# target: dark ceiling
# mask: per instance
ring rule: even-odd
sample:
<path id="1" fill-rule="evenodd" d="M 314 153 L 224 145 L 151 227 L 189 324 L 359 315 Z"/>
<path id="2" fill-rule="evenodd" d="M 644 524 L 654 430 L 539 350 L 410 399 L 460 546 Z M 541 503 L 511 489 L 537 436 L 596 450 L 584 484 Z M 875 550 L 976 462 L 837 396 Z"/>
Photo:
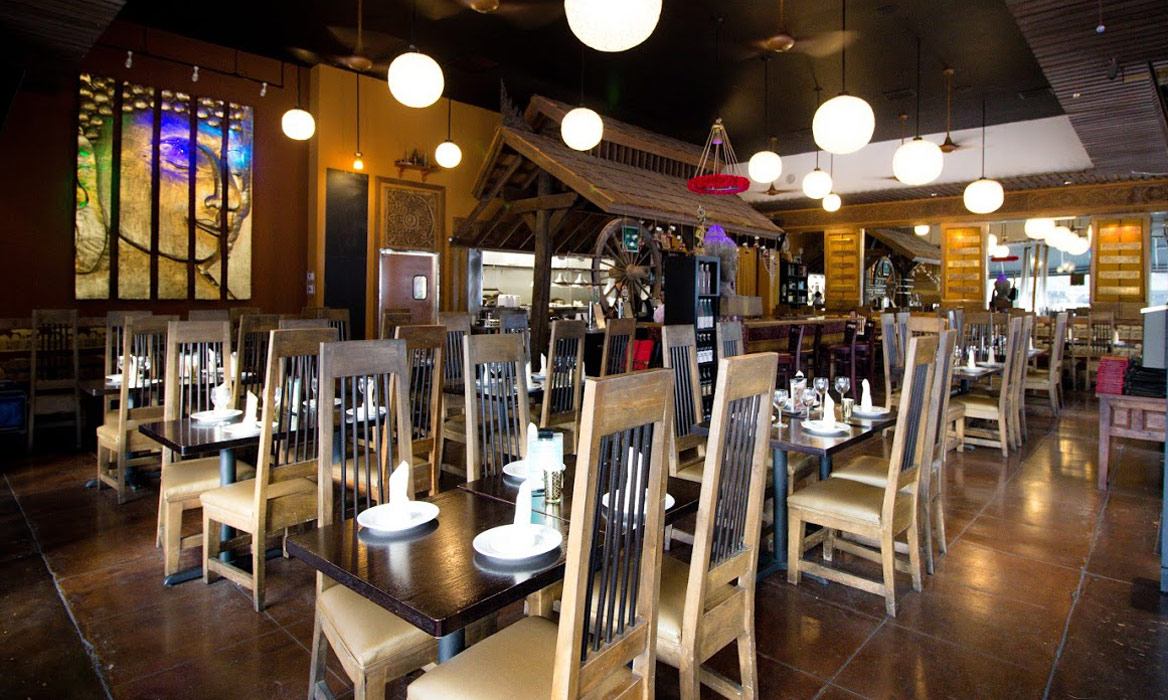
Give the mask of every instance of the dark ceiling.
<path id="1" fill-rule="evenodd" d="M 583 54 L 586 103 L 606 115 L 692 142 L 703 143 L 712 118 L 723 116 L 741 157 L 765 143 L 762 101 L 763 68 L 757 43 L 779 29 L 779 0 L 667 0 L 657 30 L 643 45 L 617 55 L 584 50 L 568 29 L 560 0 L 500 0 L 500 10 L 488 15 L 471 11 L 462 0 L 418 0 L 415 41 L 444 65 L 449 96 L 497 110 L 500 78 L 520 105 L 534 92 L 575 103 L 578 99 Z M 898 113 L 912 114 L 916 37 L 923 39 L 922 129 L 928 133 L 945 130 L 944 66 L 954 67 L 953 129 L 977 126 L 983 92 L 987 93 L 991 124 L 1058 115 L 1063 111 L 1003 0 L 852 0 L 848 4 L 847 88 L 872 103 L 877 117 L 876 140 L 899 136 Z M 288 0 L 277 2 L 205 0 L 195 11 L 187 3 L 129 0 L 119 18 L 215 43 L 281 59 L 331 63 L 351 52 L 355 37 L 357 0 Z M 809 125 L 816 106 L 814 87 L 818 81 L 828 98 L 840 90 L 839 3 L 820 0 L 787 0 L 787 28 L 797 38 L 795 49 L 770 60 L 770 130 L 785 153 L 812 149 Z M 377 65 L 369 71 L 383 76 L 389 60 L 405 48 L 411 32 L 409 0 L 365 0 L 364 46 Z M 1088 25 L 1081 34 L 1089 39 L 1094 28 Z M 724 18 L 717 42 L 717 17 Z M 1066 41 L 1079 40 L 1072 31 Z"/>

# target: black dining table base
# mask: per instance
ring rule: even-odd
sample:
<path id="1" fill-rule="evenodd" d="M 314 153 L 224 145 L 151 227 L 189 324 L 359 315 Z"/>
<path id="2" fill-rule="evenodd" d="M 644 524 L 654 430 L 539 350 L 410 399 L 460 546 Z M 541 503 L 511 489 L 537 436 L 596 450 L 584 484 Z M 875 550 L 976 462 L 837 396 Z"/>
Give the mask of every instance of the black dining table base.
<path id="1" fill-rule="evenodd" d="M 761 549 L 756 572 L 756 580 L 760 581 L 788 568 L 788 511 L 786 497 L 788 486 L 788 476 L 789 456 L 787 450 L 772 448 L 772 508 L 773 526 L 771 554 L 767 556 Z M 820 479 L 825 480 L 830 476 L 833 465 L 832 455 L 824 455 L 819 458 Z M 827 580 L 805 572 L 804 575 L 827 585 Z"/>
<path id="2" fill-rule="evenodd" d="M 438 663 L 441 664 L 451 659 L 465 649 L 465 628 L 461 628 L 446 635 L 437 638 L 438 652 Z"/>

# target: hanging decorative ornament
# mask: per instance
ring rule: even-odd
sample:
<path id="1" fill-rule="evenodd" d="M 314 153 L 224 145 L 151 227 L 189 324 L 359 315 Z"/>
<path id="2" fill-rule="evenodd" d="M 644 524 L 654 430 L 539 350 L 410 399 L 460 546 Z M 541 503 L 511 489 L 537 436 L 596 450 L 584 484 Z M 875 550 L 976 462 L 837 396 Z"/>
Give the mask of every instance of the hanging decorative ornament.
<path id="1" fill-rule="evenodd" d="M 892 165 L 894 176 L 903 184 L 916 186 L 927 184 L 939 177 L 943 168 L 943 154 L 939 146 L 921 137 L 920 109 L 921 93 L 921 39 L 917 38 L 917 55 L 916 122 L 916 136 L 910 141 L 901 145 L 895 152 Z"/>
<path id="2" fill-rule="evenodd" d="M 773 183 L 782 173 L 782 159 L 777 153 L 775 137 L 769 137 L 768 142 L 768 148 L 755 153 L 748 163 L 748 173 L 751 179 L 762 184 Z M 770 54 L 763 54 L 762 58 L 764 69 L 764 88 L 763 92 L 764 114 L 764 128 L 770 134 L 769 109 L 769 68 Z"/>
<path id="3" fill-rule="evenodd" d="M 1024 230 L 1027 237 L 1037 240 L 1045 240 L 1055 228 L 1055 220 L 1047 218 L 1032 218 L 1026 220 L 1024 226 Z"/>
<path id="4" fill-rule="evenodd" d="M 839 210 L 842 204 L 842 201 L 839 195 L 835 193 L 829 193 L 823 198 L 822 203 L 823 209 L 828 212 L 834 212 Z"/>
<path id="5" fill-rule="evenodd" d="M 817 145 L 824 150 L 834 154 L 848 154 L 857 151 L 870 142 L 873 134 L 875 123 L 874 113 L 870 105 L 861 98 L 850 95 L 846 92 L 846 0 L 841 0 L 841 93 L 824 103 L 818 108 L 814 116 L 812 127 L 814 139 Z"/>
<path id="6" fill-rule="evenodd" d="M 662 7 L 662 0 L 565 0 L 564 8 L 570 29 L 581 42 L 593 49 L 604 52 L 621 52 L 639 45 L 651 35 L 657 25 Z"/>
<path id="7" fill-rule="evenodd" d="M 986 102 L 983 95 L 982 116 L 982 174 L 981 178 L 969 184 L 964 191 L 963 200 L 968 211 L 977 214 L 987 214 L 996 211 L 1004 203 L 1004 191 L 1002 186 L 998 181 L 985 178 L 986 124 Z"/>
<path id="8" fill-rule="evenodd" d="M 738 175 L 730 174 L 723 171 L 738 167 L 738 162 L 721 119 L 717 118 L 712 127 L 694 175 L 687 182 L 688 189 L 699 194 L 722 195 L 736 194 L 748 190 L 750 182 L 748 178 Z"/>

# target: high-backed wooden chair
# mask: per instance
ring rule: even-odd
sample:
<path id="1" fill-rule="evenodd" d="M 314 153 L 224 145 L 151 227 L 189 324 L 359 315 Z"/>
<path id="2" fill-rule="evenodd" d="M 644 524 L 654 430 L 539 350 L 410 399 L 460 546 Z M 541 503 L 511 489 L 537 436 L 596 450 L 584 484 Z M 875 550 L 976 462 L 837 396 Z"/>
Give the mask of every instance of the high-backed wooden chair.
<path id="1" fill-rule="evenodd" d="M 694 426 L 703 420 L 702 394 L 697 361 L 695 330 L 692 324 L 666 325 L 662 328 L 663 358 L 664 367 L 671 370 L 673 377 L 674 407 L 674 420 L 671 436 L 672 450 L 668 453 L 670 475 L 698 483 L 702 482 L 705 459 L 704 452 L 707 437 L 694 432 Z"/>
<path id="2" fill-rule="evenodd" d="M 953 351 L 957 338 L 957 331 L 951 330 L 940 333 L 935 361 L 936 365 L 931 393 L 933 416 L 931 420 L 938 423 L 932 427 L 933 445 L 928 462 L 929 468 L 922 471 L 920 489 L 924 496 L 924 516 L 920 522 L 924 534 L 927 571 L 931 574 L 934 570 L 933 548 L 934 532 L 941 552 L 948 551 L 945 533 L 943 492 L 944 478 L 944 468 L 948 454 L 947 434 L 951 387 L 954 366 Z M 885 459 L 871 455 L 861 455 L 853 458 L 832 473 L 834 477 L 853 480 L 882 488 L 886 485 L 888 477 L 888 465 Z"/>
<path id="3" fill-rule="evenodd" d="M 464 382 L 463 338 L 470 334 L 470 314 L 455 312 L 443 312 L 438 314 L 438 324 L 444 326 L 446 330 L 446 352 L 444 358 L 445 366 L 443 376 L 445 386 L 461 390 Z M 447 406 L 448 413 L 453 408 L 455 413 L 461 410 L 461 406 Z M 448 402 L 453 405 L 459 402 Z"/>
<path id="4" fill-rule="evenodd" d="M 1089 390 L 1094 381 L 1102 357 L 1114 353 L 1114 337 L 1116 328 L 1114 311 L 1091 311 L 1088 316 L 1088 333 L 1086 346 L 1083 353 L 1084 387 Z"/>
<path id="5" fill-rule="evenodd" d="M 1014 350 L 1015 355 L 1014 360 L 1008 380 L 1014 443 L 1015 447 L 1019 448 L 1028 436 L 1025 407 L 1025 379 L 1027 375 L 1028 363 L 1028 354 L 1034 318 L 1032 314 L 1021 315 L 1022 324 L 1019 336 Z"/>
<path id="6" fill-rule="evenodd" d="M 414 484 L 415 491 L 427 491 L 432 495 L 438 492 L 441 460 L 443 413 L 443 383 L 442 379 L 447 331 L 440 325 L 400 325 L 395 328 L 396 338 L 405 341 L 408 365 L 408 403 L 411 417 Z"/>
<path id="7" fill-rule="evenodd" d="M 109 375 L 121 373 L 119 363 L 122 357 L 125 319 L 130 318 L 139 318 L 153 315 L 151 311 L 134 311 L 111 311 L 107 313 L 104 356 L 104 374 Z M 103 425 L 117 420 L 117 412 L 112 409 L 118 399 L 113 395 L 105 395 L 102 400 L 103 406 Z"/>
<path id="8" fill-rule="evenodd" d="M 268 346 L 271 331 L 278 330 L 282 320 L 280 316 L 275 314 L 245 315 L 240 319 L 236 345 L 237 350 L 232 370 L 234 375 L 233 386 L 233 405 L 237 408 L 244 408 L 248 391 L 254 393 L 260 399 L 266 374 L 268 358 Z"/>
<path id="9" fill-rule="evenodd" d="M 316 416 L 320 445 L 339 445 L 335 458 L 331 448 L 318 451 L 316 517 L 319 527 L 352 517 L 375 504 L 388 502 L 388 477 L 403 461 L 412 472 L 413 441 L 407 393 L 395 388 L 410 385 L 409 350 L 403 340 L 379 340 L 326 343 L 321 350 L 320 367 L 321 396 L 337 395 L 341 400 L 337 416 L 352 411 L 354 418 L 336 424 L 332 412 L 321 412 Z M 385 683 L 437 660 L 437 640 L 368 599 L 318 572 L 316 576 L 316 596 L 309 698 L 328 697 L 326 661 L 331 647 L 354 686 L 355 700 L 385 697 Z M 380 397 L 393 397 L 393 401 L 383 401 L 386 411 L 362 411 L 362 390 L 371 383 Z M 334 474 L 339 475 L 339 487 L 334 487 Z"/>
<path id="10" fill-rule="evenodd" d="M 250 315 L 262 315 L 263 311 L 260 307 L 250 306 L 245 306 L 241 307 L 232 307 L 228 309 L 229 314 L 229 318 L 232 324 L 232 339 L 233 345 L 238 342 L 240 324 L 242 317 Z"/>
<path id="11" fill-rule="evenodd" d="M 778 370 L 777 379 L 785 386 L 796 373 L 806 369 L 805 358 L 806 351 L 804 345 L 806 334 L 807 324 L 792 324 L 787 327 L 787 338 L 788 344 L 787 351 L 778 351 Z"/>
<path id="12" fill-rule="evenodd" d="M 187 318 L 188 321 L 226 321 L 230 322 L 230 312 L 226 309 L 195 309 L 188 311 Z"/>
<path id="13" fill-rule="evenodd" d="M 632 368 L 634 347 L 633 343 L 636 327 L 635 319 L 622 319 L 610 319 L 606 321 L 601 362 L 601 376 L 609 376 L 629 372 Z"/>
<path id="14" fill-rule="evenodd" d="M 178 319 L 173 316 L 151 316 L 125 319 L 123 335 L 123 375 L 119 394 L 117 420 L 97 428 L 97 479 L 99 488 L 104 484 L 116 489 L 118 503 L 125 503 L 127 467 L 154 463 L 156 458 L 153 454 L 132 458 L 132 454 L 157 450 L 158 445 L 137 431 L 138 423 L 161 420 L 164 414 L 166 353 L 168 322 Z"/>
<path id="15" fill-rule="evenodd" d="M 937 423 L 930 404 L 938 339 L 935 335 L 909 338 L 905 364 L 905 382 L 885 484 L 881 487 L 833 476 L 796 492 L 788 498 L 789 530 L 789 583 L 798 584 L 804 572 L 883 596 L 887 614 L 896 615 L 895 569 L 911 574 L 914 590 L 921 590 L 922 581 L 918 522 L 919 488 L 922 467 L 928 468 L 933 448 L 933 427 Z M 838 549 L 881 563 L 883 576 L 880 582 L 803 558 L 806 524 L 821 525 L 827 532 L 824 542 L 824 557 L 830 560 L 833 550 Z M 851 533 L 878 543 L 875 549 L 838 537 L 837 531 Z M 895 541 L 903 533 L 907 539 L 908 563 L 896 558 Z"/>
<path id="16" fill-rule="evenodd" d="M 671 374 L 660 369 L 586 381 L 579 456 L 576 472 L 559 624 L 539 616 L 525 617 L 424 674 L 408 687 L 409 700 L 529 700 L 597 698 L 652 699 L 655 694 L 656 633 L 661 567 L 666 470 L 664 463 L 670 421 Z M 601 518 L 601 495 L 614 502 L 631 504 L 624 518 Z"/>
<path id="17" fill-rule="evenodd" d="M 558 429 L 570 432 L 570 440 L 565 440 L 565 450 L 575 454 L 574 446 L 579 429 L 584 361 L 584 349 L 587 325 L 584 321 L 560 320 L 552 322 L 548 352 L 549 367 L 545 368 L 544 396 L 541 410 L 540 427 Z"/>
<path id="18" fill-rule="evenodd" d="M 463 416 L 448 421 L 444 429 L 454 431 L 447 438 L 465 444 L 467 481 L 471 481 L 501 473 L 505 464 L 526 457 L 526 432 L 529 422 L 529 402 L 521 335 L 499 333 L 463 337 L 466 374 L 464 385 L 465 407 Z"/>
<path id="19" fill-rule="evenodd" d="M 301 312 L 301 319 L 313 319 L 320 318 L 320 313 L 328 308 L 323 306 L 303 306 Z"/>
<path id="20" fill-rule="evenodd" d="M 1059 416 L 1062 403 L 1061 388 L 1063 357 L 1066 345 L 1066 328 L 1068 317 L 1067 312 L 1061 312 L 1056 315 L 1053 332 L 1050 337 L 1049 350 L 1049 363 L 1046 369 L 1028 369 L 1025 376 L 1023 390 L 1045 392 L 1048 397 L 1051 411 L 1054 416 Z"/>
<path id="21" fill-rule="evenodd" d="M 346 341 L 351 340 L 350 310 L 346 308 L 341 309 L 324 309 L 319 312 L 318 318 L 327 320 L 329 326 L 337 329 L 340 341 Z"/>
<path id="22" fill-rule="evenodd" d="M 530 363 L 531 359 L 530 344 L 531 335 L 527 312 L 521 309 L 502 309 L 498 312 L 500 324 L 499 332 L 507 334 L 517 334 L 523 339 L 524 363 Z"/>
<path id="23" fill-rule="evenodd" d="M 327 328 L 331 327 L 327 319 L 281 319 L 278 323 L 278 330 L 299 330 L 317 328 Z"/>
<path id="24" fill-rule="evenodd" d="M 728 698 L 748 700 L 759 697 L 754 612 L 755 579 L 767 469 L 771 411 L 771 393 L 775 382 L 776 356 L 772 352 L 719 359 L 706 462 L 691 555 L 688 565 L 667 554 L 663 556 L 657 634 L 658 659 L 680 670 L 680 696 L 686 700 L 698 700 L 702 682 Z M 730 643 L 737 643 L 741 680 L 736 683 L 702 664 Z"/>
<path id="25" fill-rule="evenodd" d="M 254 609 L 258 612 L 264 608 L 265 542 L 267 536 L 301 523 L 313 521 L 317 516 L 317 486 L 314 480 L 322 444 L 316 413 L 318 405 L 331 408 L 330 400 L 319 401 L 319 361 L 322 344 L 337 341 L 336 329 L 275 330 L 271 332 L 261 414 L 260 439 L 255 478 L 236 482 L 203 493 L 201 499 L 203 514 L 203 579 L 208 584 L 221 575 L 252 592 Z M 219 533 L 214 524 L 226 525 L 250 536 L 251 573 L 218 558 L 220 547 Z M 331 454 L 330 444 L 323 449 Z"/>
<path id="26" fill-rule="evenodd" d="M 32 312 L 32 328 L 30 366 L 30 386 L 27 427 L 27 449 L 31 451 L 34 445 L 38 416 L 56 416 L 62 419 L 46 423 L 50 426 L 73 424 L 76 448 L 81 446 L 81 406 L 79 386 L 79 358 L 77 320 L 77 310 L 51 310 L 37 309 Z"/>
<path id="27" fill-rule="evenodd" d="M 412 317 L 412 312 L 407 309 L 382 309 L 380 317 L 379 333 L 379 337 L 383 339 L 396 338 L 395 330 L 399 326 L 407 326 L 413 324 Z"/>
<path id="28" fill-rule="evenodd" d="M 973 392 L 956 398 L 953 402 L 964 407 L 966 424 L 965 429 L 965 443 L 999 448 L 1003 456 L 1008 455 L 1009 446 L 1012 442 L 1011 413 L 1011 388 L 1008 381 L 998 382 L 998 389 L 993 394 Z M 1007 378 L 1012 376 L 1014 364 L 1017 354 L 1016 349 L 1021 334 L 1023 318 L 1013 318 L 1008 327 L 1005 364 L 1003 368 L 1002 377 Z M 997 428 L 989 430 L 971 427 L 968 422 L 973 419 L 984 420 L 996 423 Z"/>
<path id="29" fill-rule="evenodd" d="M 717 361 L 727 357 L 733 357 L 745 353 L 741 321 L 724 321 L 716 323 L 716 344 Z"/>
<path id="30" fill-rule="evenodd" d="M 896 405 L 903 376 L 903 367 L 904 355 L 902 351 L 901 339 L 905 336 L 898 331 L 896 314 L 885 313 L 880 316 L 881 337 L 885 391 L 885 407 L 891 409 Z"/>
<path id="31" fill-rule="evenodd" d="M 232 378 L 226 370 L 226 360 L 230 357 L 231 337 L 230 322 L 226 319 L 219 321 L 170 321 L 166 339 L 164 420 L 177 420 L 190 417 L 192 413 L 213 409 L 212 390 L 224 381 L 230 386 Z M 202 533 L 182 537 L 182 521 L 184 511 L 200 508 L 200 494 L 221 486 L 218 456 L 183 459 L 171 450 L 163 448 L 159 496 L 159 539 L 164 551 L 164 575 L 169 576 L 179 571 L 180 550 L 201 547 Z M 254 477 L 254 467 L 237 461 L 236 478 L 248 479 Z"/>

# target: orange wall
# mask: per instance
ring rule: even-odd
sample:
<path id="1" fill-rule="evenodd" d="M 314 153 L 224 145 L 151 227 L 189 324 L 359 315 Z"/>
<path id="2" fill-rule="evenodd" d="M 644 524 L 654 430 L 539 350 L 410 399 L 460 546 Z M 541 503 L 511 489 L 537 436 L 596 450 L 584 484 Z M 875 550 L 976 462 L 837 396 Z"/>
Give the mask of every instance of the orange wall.
<path id="1" fill-rule="evenodd" d="M 421 172 L 407 171 L 400 175 L 393 163 L 416 149 L 433 157 L 434 148 L 446 138 L 447 100 L 443 98 L 429 108 L 414 109 L 403 106 L 392 97 L 385 80 L 361 76 L 361 149 L 365 166 L 363 172 L 369 175 L 369 268 L 367 278 L 367 329 L 376 329 L 377 287 L 377 256 L 376 193 L 378 176 L 421 183 Z M 355 107 L 356 79 L 353 73 L 325 66 L 312 69 L 311 92 L 318 131 L 310 144 L 309 168 L 312 175 L 308 197 L 308 266 L 317 273 L 316 304 L 323 302 L 324 284 L 324 240 L 326 173 L 328 169 L 352 170 L 356 141 Z M 454 101 L 452 120 L 453 140 L 462 148 L 463 160 L 456 169 L 431 173 L 424 182 L 445 188 L 445 229 L 440 237 L 442 247 L 453 230 L 454 220 L 470 213 L 476 203 L 470 192 L 500 118 L 499 113 Z M 447 270 L 440 270 L 440 278 L 446 278 Z"/>

